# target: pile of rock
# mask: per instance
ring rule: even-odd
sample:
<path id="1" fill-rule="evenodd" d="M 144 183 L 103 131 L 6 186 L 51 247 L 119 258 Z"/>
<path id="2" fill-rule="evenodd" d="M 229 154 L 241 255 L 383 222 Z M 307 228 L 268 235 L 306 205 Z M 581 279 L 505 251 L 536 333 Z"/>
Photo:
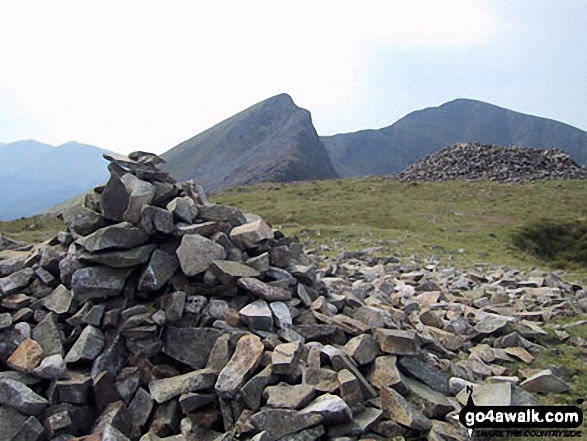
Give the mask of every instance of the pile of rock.
<path id="1" fill-rule="evenodd" d="M 576 163 L 570 156 L 558 149 L 548 150 L 531 149 L 509 146 L 485 145 L 477 143 L 459 143 L 431 154 L 420 161 L 410 166 L 396 176 L 402 181 L 442 181 L 458 179 L 473 180 L 489 180 L 503 182 L 521 182 L 537 180 L 570 179 L 587 179 L 587 170 Z"/>
<path id="2" fill-rule="evenodd" d="M 551 276 L 529 277 L 501 271 L 464 274 L 431 266 L 409 267 L 383 259 L 367 262 L 350 256 L 326 263 L 318 271 L 295 238 L 288 238 L 256 216 L 243 214 L 236 208 L 210 204 L 194 182 L 177 183 L 156 168 L 159 158 L 139 151 L 125 159 L 109 156 L 111 176 L 107 184 L 87 196 L 84 204 L 63 214 L 69 230 L 31 251 L 2 251 L 0 259 L 0 440 L 185 441 L 248 439 L 261 440 L 376 440 L 418 436 L 431 440 L 468 439 L 465 431 L 452 417 L 466 400 L 465 386 L 475 383 L 476 404 L 498 399 L 501 404 L 535 403 L 529 392 L 559 392 L 567 389 L 559 371 L 528 372 L 526 380 L 507 376 L 506 364 L 518 359 L 529 363 L 540 346 L 534 342 L 544 333 L 539 322 L 587 307 L 581 288 Z"/>

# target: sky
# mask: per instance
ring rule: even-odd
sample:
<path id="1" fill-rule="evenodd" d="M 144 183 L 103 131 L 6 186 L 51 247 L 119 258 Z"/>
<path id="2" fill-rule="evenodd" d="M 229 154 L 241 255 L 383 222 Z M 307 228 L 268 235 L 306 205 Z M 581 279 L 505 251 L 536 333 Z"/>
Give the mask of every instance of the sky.
<path id="1" fill-rule="evenodd" d="M 587 2 L 583 0 L 452 0 L 432 1 L 354 0 L 301 0 L 289 1 L 243 0 L 139 1 L 53 1 L 1 0 L 0 5 L 0 143 L 28 139 L 56 145 L 74 140 L 126 154 L 137 149 L 162 153 L 253 104 L 280 93 L 289 93 L 297 105 L 309 110 L 320 136 L 388 126 L 410 112 L 460 98 L 477 99 L 513 110 L 558 120 L 587 131 Z"/>

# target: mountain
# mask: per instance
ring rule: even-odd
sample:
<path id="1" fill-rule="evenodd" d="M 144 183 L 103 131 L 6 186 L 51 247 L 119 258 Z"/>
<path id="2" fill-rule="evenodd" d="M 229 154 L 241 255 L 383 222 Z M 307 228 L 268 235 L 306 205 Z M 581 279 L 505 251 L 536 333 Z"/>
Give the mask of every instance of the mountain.
<path id="1" fill-rule="evenodd" d="M 334 167 L 340 176 L 347 177 L 369 175 L 387 175 L 400 171 L 431 153 L 451 144 L 466 142 L 478 142 L 484 144 L 511 145 L 543 149 L 560 148 L 582 165 L 587 164 L 587 133 L 564 123 L 520 113 L 479 101 L 464 99 L 457 99 L 437 107 L 433 107 L 413 112 L 387 127 L 377 130 L 366 130 L 350 133 L 320 137 L 326 147 Z"/>
<path id="2" fill-rule="evenodd" d="M 69 142 L 57 147 L 31 140 L 0 144 L 0 186 L 2 193 L 0 200 L 0 220 L 8 220 L 32 215 L 69 199 L 107 180 L 108 174 L 102 154 L 107 151 L 91 145 Z"/>
<path id="3" fill-rule="evenodd" d="M 194 179 L 208 191 L 215 191 L 232 187 L 268 181 L 279 182 L 326 179 L 338 177 L 331 163 L 325 148 L 320 140 L 312 123 L 310 112 L 295 105 L 291 97 L 286 94 L 280 94 L 256 104 L 171 149 L 161 156 L 167 161 L 161 168 L 179 180 Z"/>

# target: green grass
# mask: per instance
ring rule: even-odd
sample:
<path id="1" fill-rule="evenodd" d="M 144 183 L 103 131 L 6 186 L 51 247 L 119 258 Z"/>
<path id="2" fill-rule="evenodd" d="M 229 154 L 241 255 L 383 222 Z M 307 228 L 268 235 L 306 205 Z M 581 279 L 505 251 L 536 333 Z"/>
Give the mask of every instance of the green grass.
<path id="1" fill-rule="evenodd" d="M 60 231 L 66 228 L 65 224 L 57 218 L 52 216 L 39 215 L 28 218 L 21 218 L 16 220 L 0 222 L 0 234 L 16 240 L 23 241 L 29 243 L 38 243 L 52 238 Z"/>

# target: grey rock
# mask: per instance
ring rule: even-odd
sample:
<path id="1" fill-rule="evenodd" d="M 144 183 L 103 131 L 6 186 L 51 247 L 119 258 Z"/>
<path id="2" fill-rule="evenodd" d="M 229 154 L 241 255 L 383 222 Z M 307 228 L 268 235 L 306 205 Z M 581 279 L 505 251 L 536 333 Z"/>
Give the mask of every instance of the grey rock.
<path id="1" fill-rule="evenodd" d="M 399 393 L 392 389 L 385 386 L 381 388 L 381 408 L 383 411 L 385 416 L 394 421 L 413 430 L 422 431 L 429 430 L 432 426 L 431 421 L 411 404 L 402 397 Z"/>
<path id="2" fill-rule="evenodd" d="M 121 180 L 125 186 L 128 194 L 128 204 L 124 213 L 123 214 L 123 220 L 137 225 L 141 220 L 141 213 L 144 207 L 151 203 L 155 195 L 154 187 L 149 183 L 144 181 L 129 173 L 122 175 Z"/>
<path id="3" fill-rule="evenodd" d="M 309 414 L 318 415 L 322 418 L 321 423 L 330 424 L 344 423 L 352 420 L 352 412 L 350 408 L 341 397 L 330 394 L 324 394 L 317 398 L 310 404 L 300 411 L 300 415 Z"/>
<path id="4" fill-rule="evenodd" d="M 71 312 L 74 297 L 72 292 L 63 285 L 58 285 L 50 294 L 42 299 L 41 303 L 48 309 L 53 312 L 57 314 L 63 314 Z"/>
<path id="5" fill-rule="evenodd" d="M 48 406 L 49 404 L 47 400 L 34 392 L 27 386 L 17 381 L 9 379 L 0 379 L 0 404 L 15 409 L 23 414 L 36 416 L 41 414 Z"/>
<path id="6" fill-rule="evenodd" d="M 91 234 L 104 226 L 104 219 L 101 214 L 94 211 L 81 205 L 78 205 L 63 212 L 63 218 L 70 230 L 79 235 L 84 236 Z"/>
<path id="7" fill-rule="evenodd" d="M 117 224 L 101 228 L 93 233 L 77 241 L 88 251 L 95 252 L 107 250 L 128 249 L 135 248 L 148 242 L 149 236 L 141 229 L 134 226 L 128 222 L 122 222 Z"/>
<path id="8" fill-rule="evenodd" d="M 87 252 L 83 252 L 79 257 L 80 261 L 85 263 L 102 265 L 114 268 L 131 268 L 143 264 L 148 261 L 153 251 L 156 247 L 153 243 L 125 250 L 115 251 L 107 251 L 91 253 Z"/>
<path id="9" fill-rule="evenodd" d="M 451 375 L 447 372 L 442 370 L 427 363 L 419 357 L 413 356 L 404 356 L 398 358 L 398 366 L 402 369 L 409 375 L 419 380 L 428 386 L 444 395 L 449 395 L 449 381 Z"/>
<path id="10" fill-rule="evenodd" d="M 274 316 L 277 327 L 283 329 L 288 329 L 292 327 L 293 322 L 291 314 L 289 309 L 285 303 L 281 302 L 270 302 L 269 306 Z"/>
<path id="11" fill-rule="evenodd" d="M 250 247 L 265 239 L 272 239 L 274 236 L 272 229 L 262 219 L 232 228 L 230 235 L 231 239 L 245 249 Z"/>
<path id="12" fill-rule="evenodd" d="M 143 207 L 141 214 L 141 219 L 140 224 L 142 228 L 147 234 L 152 235 L 159 233 L 164 234 L 170 234 L 174 232 L 173 214 L 169 211 L 165 209 L 148 205 Z"/>
<path id="13" fill-rule="evenodd" d="M 386 356 L 381 356 L 376 358 L 369 372 L 368 377 L 372 385 L 377 388 L 380 389 L 385 386 L 390 387 L 402 394 L 408 394 L 409 390 L 404 381 L 404 379 L 397 367 L 397 357 L 390 355 Z"/>
<path id="14" fill-rule="evenodd" d="M 322 422 L 322 416 L 312 413 L 303 414 L 295 410 L 283 409 L 271 409 L 265 408 L 253 415 L 251 419 L 253 423 L 258 430 L 266 430 L 273 439 L 279 439 L 288 435 L 294 434 L 310 427 L 318 425 Z"/>
<path id="15" fill-rule="evenodd" d="M 0 330 L 6 329 L 7 328 L 11 326 L 12 324 L 13 319 L 11 314 L 7 312 L 3 312 L 5 313 L 0 313 Z"/>
<path id="16" fill-rule="evenodd" d="M 378 328 L 378 329 L 373 330 L 373 337 L 378 343 L 382 351 L 394 355 L 414 355 L 420 353 L 421 349 L 420 345 L 420 341 L 417 334 L 413 331 L 395 330 Z"/>
<path id="17" fill-rule="evenodd" d="M 160 289 L 169 281 L 179 266 L 177 258 L 162 250 L 156 249 L 152 254 L 149 263 L 141 275 L 138 286 L 138 291 L 153 292 L 157 291 Z"/>
<path id="18" fill-rule="evenodd" d="M 325 432 L 324 425 L 319 425 L 302 430 L 296 433 L 283 436 L 279 441 L 315 441 L 321 439 Z"/>
<path id="19" fill-rule="evenodd" d="M 279 379 L 278 375 L 272 373 L 272 369 L 271 366 L 267 366 L 260 372 L 245 383 L 238 393 L 238 397 L 246 404 L 247 408 L 255 411 L 259 409 L 263 392 L 266 387 L 277 383 Z"/>
<path id="20" fill-rule="evenodd" d="M 62 379 L 67 378 L 68 375 L 66 367 L 66 363 L 61 354 L 55 354 L 46 357 L 42 360 L 40 364 L 33 370 L 33 374 L 39 377 L 47 379 Z"/>
<path id="21" fill-rule="evenodd" d="M 379 345 L 369 334 L 364 334 L 355 337 L 348 341 L 348 343 L 344 346 L 344 350 L 348 355 L 352 357 L 355 362 L 360 365 L 370 364 L 377 356 L 379 352 Z"/>
<path id="22" fill-rule="evenodd" d="M 21 426 L 27 419 L 27 417 L 16 410 L 12 408 L 3 405 L 0 409 L 0 439 L 5 440 L 11 440 L 12 436 L 18 432 Z"/>
<path id="23" fill-rule="evenodd" d="M 241 318 L 251 329 L 260 330 L 271 330 L 273 326 L 273 318 L 272 313 L 266 302 L 261 299 L 251 303 L 240 310 L 239 314 Z"/>
<path id="24" fill-rule="evenodd" d="M 78 303 L 84 303 L 88 300 L 103 299 L 120 295 L 123 291 L 126 280 L 132 269 L 116 269 L 100 266 L 93 266 L 76 270 L 73 274 L 72 281 L 72 288 L 75 298 Z"/>
<path id="25" fill-rule="evenodd" d="M 287 375 L 291 375 L 295 372 L 304 348 L 300 341 L 297 342 L 285 343 L 277 345 L 273 351 L 271 358 L 273 373 Z"/>
<path id="26" fill-rule="evenodd" d="M 302 369 L 302 380 L 304 384 L 310 385 L 320 392 L 333 392 L 339 388 L 339 384 L 337 372 L 327 368 L 311 367 L 307 367 Z"/>
<path id="27" fill-rule="evenodd" d="M 222 398 L 234 398 L 240 388 L 253 373 L 260 362 L 264 351 L 264 346 L 259 337 L 252 335 L 245 335 L 239 339 L 234 353 L 229 362 L 219 374 L 215 386 L 216 393 Z"/>
<path id="28" fill-rule="evenodd" d="M 191 393 L 186 393 L 180 396 L 179 401 L 182 411 L 186 414 L 215 402 L 217 397 L 211 393 L 197 393 L 189 392 Z"/>
<path id="29" fill-rule="evenodd" d="M 200 369 L 205 366 L 215 343 L 222 333 L 219 330 L 210 328 L 183 328 L 168 326 L 164 329 L 162 340 L 164 345 L 163 352 L 174 359 L 188 365 L 194 369 Z"/>
<path id="30" fill-rule="evenodd" d="M 215 260 L 210 268 L 221 283 L 226 284 L 233 282 L 241 278 L 252 278 L 260 276 L 260 273 L 255 269 L 241 263 L 229 261 L 230 260 Z"/>
<path id="31" fill-rule="evenodd" d="M 140 386 L 128 406 L 129 413 L 132 415 L 132 434 L 137 434 L 142 433 L 143 428 L 147 422 L 154 406 L 153 401 L 149 393 Z"/>
<path id="32" fill-rule="evenodd" d="M 363 396 L 359 381 L 357 379 L 350 371 L 344 369 L 338 372 L 338 379 L 340 386 L 340 396 L 350 408 L 353 414 L 359 413 L 364 409 Z"/>
<path id="33" fill-rule="evenodd" d="M 59 331 L 57 315 L 51 312 L 32 329 L 32 336 L 34 340 L 38 342 L 43 349 L 43 353 L 45 357 L 58 354 L 63 356 L 63 349 L 60 332 Z"/>
<path id="34" fill-rule="evenodd" d="M 177 255 L 179 259 L 182 270 L 188 277 L 194 276 L 207 270 L 211 265 L 214 260 L 223 260 L 226 256 L 225 249 L 221 246 L 200 235 L 193 234 L 183 236 L 181 244 L 177 250 Z"/>
<path id="35" fill-rule="evenodd" d="M 264 390 L 264 395 L 267 400 L 267 405 L 271 407 L 294 409 L 300 409 L 311 402 L 315 395 L 315 387 L 306 384 L 292 385 L 284 384 L 282 385 L 269 386 Z"/>
<path id="36" fill-rule="evenodd" d="M 337 372 L 343 369 L 347 369 L 356 377 L 360 384 L 365 400 L 377 396 L 377 392 L 369 382 L 365 378 L 351 359 L 340 350 L 330 345 L 326 345 L 322 350 L 329 358 L 332 365 Z"/>
<path id="37" fill-rule="evenodd" d="M 3 278 L 0 278 L 0 291 L 6 295 L 11 295 L 24 288 L 32 281 L 35 276 L 34 270 L 30 268 L 24 268 L 9 275 Z"/>
<path id="38" fill-rule="evenodd" d="M 182 394 L 204 390 L 211 388 L 214 384 L 216 380 L 216 374 L 213 370 L 203 369 L 177 376 L 158 380 L 154 380 L 149 383 L 149 388 L 151 396 L 157 403 L 162 403 Z"/>
<path id="39" fill-rule="evenodd" d="M 173 323 L 178 322 L 181 318 L 183 314 L 186 302 L 187 296 L 185 292 L 181 291 L 176 291 L 171 293 L 170 293 L 165 302 L 164 310 L 165 316 L 165 321 L 169 323 Z"/>
<path id="40" fill-rule="evenodd" d="M 130 435 L 132 430 L 132 416 L 125 405 L 122 401 L 116 401 L 118 402 L 110 403 L 98 418 L 93 429 L 93 433 L 107 432 L 112 430 L 107 426 L 111 426 L 114 428 L 126 437 Z M 117 438 L 113 438 L 112 441 L 127 441 L 125 440 L 121 440 L 117 434 Z"/>
<path id="41" fill-rule="evenodd" d="M 351 436 L 359 436 L 367 432 L 371 426 L 381 420 L 383 412 L 379 409 L 369 407 L 357 414 L 354 414 L 352 421 L 345 423 L 330 426 L 328 430 L 328 436 L 332 438 L 334 437 Z"/>
<path id="42" fill-rule="evenodd" d="M 122 221 L 129 202 L 129 195 L 124 184 L 116 173 L 112 172 L 110 178 L 100 196 L 100 205 L 103 217 L 106 219 L 117 222 L 121 222 Z"/>
<path id="43" fill-rule="evenodd" d="M 264 273 L 269 270 L 270 264 L 269 255 L 267 251 L 258 256 L 252 257 L 246 260 L 246 264 L 251 267 L 255 269 L 260 273 Z"/>
<path id="44" fill-rule="evenodd" d="M 42 424 L 33 416 L 29 416 L 22 424 L 18 430 L 10 439 L 10 441 L 41 441 L 44 437 L 45 432 Z"/>
<path id="45" fill-rule="evenodd" d="M 65 360 L 66 363 L 73 363 L 81 361 L 94 361 L 101 353 L 105 343 L 104 336 L 101 330 L 93 326 L 86 326 L 79 337 L 66 355 Z"/>
<path id="46" fill-rule="evenodd" d="M 24 268 L 24 264 L 26 260 L 26 256 L 17 255 L 16 257 L 8 258 L 0 260 L 0 278 L 3 278 L 11 274 Z"/>
<path id="47" fill-rule="evenodd" d="M 404 379 L 411 392 L 412 401 L 420 405 L 420 408 L 426 417 L 433 419 L 443 420 L 446 415 L 454 410 L 454 407 L 444 395 L 415 380 L 411 379 L 408 377 Z"/>
<path id="48" fill-rule="evenodd" d="M 269 302 L 278 301 L 286 301 L 291 299 L 292 295 L 291 291 L 276 286 L 272 286 L 253 278 L 245 277 L 238 280 L 237 285 L 241 288 Z"/>
<path id="49" fill-rule="evenodd" d="M 205 221 L 224 222 L 229 224 L 234 227 L 242 225 L 246 222 L 246 218 L 242 212 L 239 209 L 232 207 L 220 205 L 199 206 L 198 218 Z"/>
<path id="50" fill-rule="evenodd" d="M 187 197 L 177 197 L 169 202 L 166 207 L 173 215 L 173 217 L 179 221 L 184 222 L 191 224 L 196 217 L 198 213 L 197 207 L 195 203 L 191 198 Z"/>
<path id="51" fill-rule="evenodd" d="M 545 369 L 528 378 L 521 383 L 520 387 L 530 392 L 545 393 L 561 393 L 566 392 L 570 389 L 568 384 L 558 377 L 549 369 Z"/>

